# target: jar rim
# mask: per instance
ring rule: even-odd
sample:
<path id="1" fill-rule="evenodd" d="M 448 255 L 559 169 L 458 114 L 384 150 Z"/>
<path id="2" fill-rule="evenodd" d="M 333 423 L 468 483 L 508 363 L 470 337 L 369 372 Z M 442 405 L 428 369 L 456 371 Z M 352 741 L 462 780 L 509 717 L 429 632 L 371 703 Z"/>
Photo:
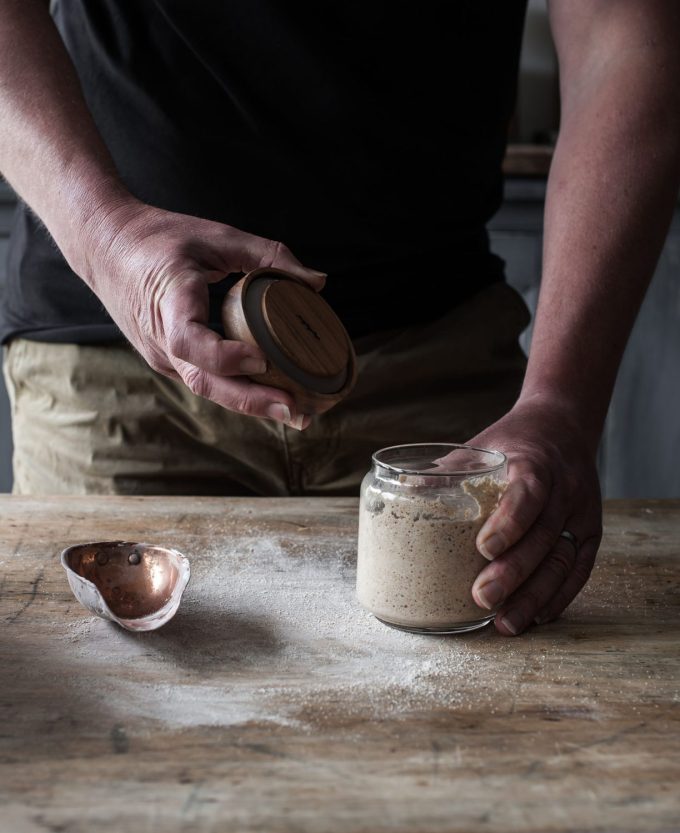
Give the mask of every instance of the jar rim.
<path id="1" fill-rule="evenodd" d="M 424 476 L 437 478 L 466 477 L 490 474 L 499 470 L 506 464 L 507 458 L 504 453 L 494 449 L 486 449 L 466 444 L 448 443 L 421 443 L 394 445 L 382 448 L 373 453 L 371 458 L 374 465 L 400 475 Z M 408 450 L 419 450 L 424 453 L 427 448 L 433 449 L 432 464 L 445 455 L 447 451 L 462 450 L 479 453 L 481 455 L 487 455 L 493 459 L 492 463 L 459 469 L 448 468 L 438 471 L 431 468 L 417 468 L 406 466 L 398 466 L 381 458 L 392 453 L 398 456 L 398 452 L 404 452 Z M 434 454 L 440 452 L 439 457 L 435 459 Z"/>

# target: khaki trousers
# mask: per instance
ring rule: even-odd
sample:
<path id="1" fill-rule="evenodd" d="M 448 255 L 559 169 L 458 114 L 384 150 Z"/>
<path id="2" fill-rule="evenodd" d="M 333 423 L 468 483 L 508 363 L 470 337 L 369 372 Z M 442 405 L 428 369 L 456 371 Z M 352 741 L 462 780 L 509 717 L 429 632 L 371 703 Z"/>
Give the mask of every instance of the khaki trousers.
<path id="1" fill-rule="evenodd" d="M 14 493 L 27 495 L 68 494 L 335 495 L 356 494 L 375 450 L 393 444 L 436 441 L 465 442 L 508 410 L 517 399 L 526 362 L 517 337 L 530 320 L 521 296 L 505 284 L 491 286 L 432 323 L 357 339 L 359 377 L 356 388 L 344 402 L 313 420 L 307 431 L 299 432 L 270 421 L 235 414 L 192 394 L 185 386 L 153 372 L 135 351 L 124 344 L 90 346 L 47 344 L 16 338 L 5 352 L 5 375 L 11 402 L 14 446 Z"/>

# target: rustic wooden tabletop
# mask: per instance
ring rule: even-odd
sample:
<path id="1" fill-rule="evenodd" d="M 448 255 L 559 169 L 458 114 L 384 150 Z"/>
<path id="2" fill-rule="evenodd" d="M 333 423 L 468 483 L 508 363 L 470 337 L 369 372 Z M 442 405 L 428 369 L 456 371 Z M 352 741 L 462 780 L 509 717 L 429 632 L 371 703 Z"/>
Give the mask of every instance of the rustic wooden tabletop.
<path id="1" fill-rule="evenodd" d="M 26 499 L 0 498 L 0 829 L 1 833 L 113 831 L 401 831 L 674 831 L 680 824 L 680 502 L 617 502 L 607 506 L 605 539 L 591 582 L 562 620 L 513 639 L 500 638 L 492 628 L 459 638 L 416 636 L 389 629 L 360 609 L 354 599 L 356 503 L 353 499 L 220 499 L 84 498 Z M 190 557 L 193 577 L 176 618 L 159 631 L 136 635 L 92 616 L 74 600 L 59 562 L 60 549 L 71 543 L 121 538 L 170 545 Z"/>

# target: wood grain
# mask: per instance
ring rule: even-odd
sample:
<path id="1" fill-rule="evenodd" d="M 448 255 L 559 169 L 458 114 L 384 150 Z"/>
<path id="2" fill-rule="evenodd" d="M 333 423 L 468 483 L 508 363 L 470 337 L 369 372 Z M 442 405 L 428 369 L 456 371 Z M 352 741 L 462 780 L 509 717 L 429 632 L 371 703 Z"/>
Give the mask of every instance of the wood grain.
<path id="1" fill-rule="evenodd" d="M 250 325 L 245 311 L 246 297 L 253 282 L 261 278 L 277 278 L 296 287 L 303 283 L 299 278 L 276 268 L 261 268 L 249 273 L 232 287 L 225 298 L 222 309 L 222 321 L 226 337 L 260 347 L 268 358 L 267 372 L 249 377 L 256 382 L 284 390 L 292 394 L 299 414 L 319 414 L 328 410 L 348 395 L 355 385 L 357 376 L 356 358 L 351 341 L 342 324 L 330 307 L 317 295 L 313 304 L 304 301 L 301 292 L 293 292 L 290 302 L 301 304 L 302 322 L 287 310 L 279 292 L 266 289 L 261 308 L 265 323 L 272 327 L 272 350 L 281 352 L 280 360 L 293 364 L 288 373 L 259 341 Z M 330 386 L 328 393 L 324 384 L 346 366 L 346 373 L 340 373 L 339 387 Z M 294 338 L 283 350 L 282 340 L 297 332 L 299 336 Z M 310 385 L 302 382 L 296 371 L 309 374 Z M 315 327 L 318 331 L 319 339 L 307 338 Z M 314 348 L 317 342 L 324 346 L 315 354 Z M 305 316 L 312 317 L 311 328 Z M 308 290 L 300 285 L 301 290 L 306 294 Z M 316 371 L 321 371 L 313 380 L 312 377 Z M 296 368 L 295 359 L 301 360 Z M 311 381 L 320 383 L 312 386 Z"/>
<path id="2" fill-rule="evenodd" d="M 589 586 L 562 620 L 515 639 L 502 639 L 491 629 L 461 637 L 437 638 L 404 634 L 380 626 L 356 605 L 353 594 L 357 506 L 353 499 L 56 498 L 44 500 L 0 497 L 0 807 L 0 830 L 5 831 L 310 831 L 671 831 L 680 829 L 680 501 L 619 502 L 607 505 L 605 541 Z M 88 615 L 71 595 L 57 557 L 66 544 L 118 537 L 177 547 L 191 559 L 193 576 L 177 618 L 158 632 L 133 635 Z"/>
<path id="3" fill-rule="evenodd" d="M 301 285 L 280 281 L 267 287 L 263 300 L 263 316 L 278 347 L 301 369 L 310 374 L 323 377 L 335 376 L 347 367 L 349 360 L 349 339 L 340 321 L 325 301 L 314 291 Z"/>

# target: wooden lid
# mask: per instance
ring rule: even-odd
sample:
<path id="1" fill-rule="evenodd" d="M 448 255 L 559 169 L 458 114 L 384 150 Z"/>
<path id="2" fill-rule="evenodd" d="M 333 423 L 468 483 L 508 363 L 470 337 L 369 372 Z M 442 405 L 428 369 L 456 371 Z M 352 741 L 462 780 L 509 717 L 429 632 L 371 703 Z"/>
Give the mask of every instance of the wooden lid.
<path id="1" fill-rule="evenodd" d="M 267 367 L 264 373 L 249 377 L 254 381 L 289 391 L 294 397 L 299 412 L 308 414 L 324 412 L 345 397 L 353 388 L 357 375 L 357 363 L 352 343 L 340 320 L 321 296 L 298 277 L 274 268 L 262 268 L 250 272 L 229 290 L 222 309 L 225 336 L 258 346 L 267 358 Z"/>
<path id="2" fill-rule="evenodd" d="M 286 280 L 277 280 L 268 284 L 262 296 L 262 314 L 273 340 L 282 352 L 303 372 L 319 377 L 335 377 L 346 369 L 349 356 L 347 336 L 338 318 L 317 292 L 303 285 Z"/>
<path id="3" fill-rule="evenodd" d="M 354 357 L 351 342 L 342 324 L 330 307 L 317 292 L 299 279 L 275 269 L 261 269 L 249 274 L 243 286 L 241 299 L 246 320 L 253 336 L 268 358 L 281 372 L 307 390 L 322 394 L 334 394 L 344 389 L 354 374 Z"/>

